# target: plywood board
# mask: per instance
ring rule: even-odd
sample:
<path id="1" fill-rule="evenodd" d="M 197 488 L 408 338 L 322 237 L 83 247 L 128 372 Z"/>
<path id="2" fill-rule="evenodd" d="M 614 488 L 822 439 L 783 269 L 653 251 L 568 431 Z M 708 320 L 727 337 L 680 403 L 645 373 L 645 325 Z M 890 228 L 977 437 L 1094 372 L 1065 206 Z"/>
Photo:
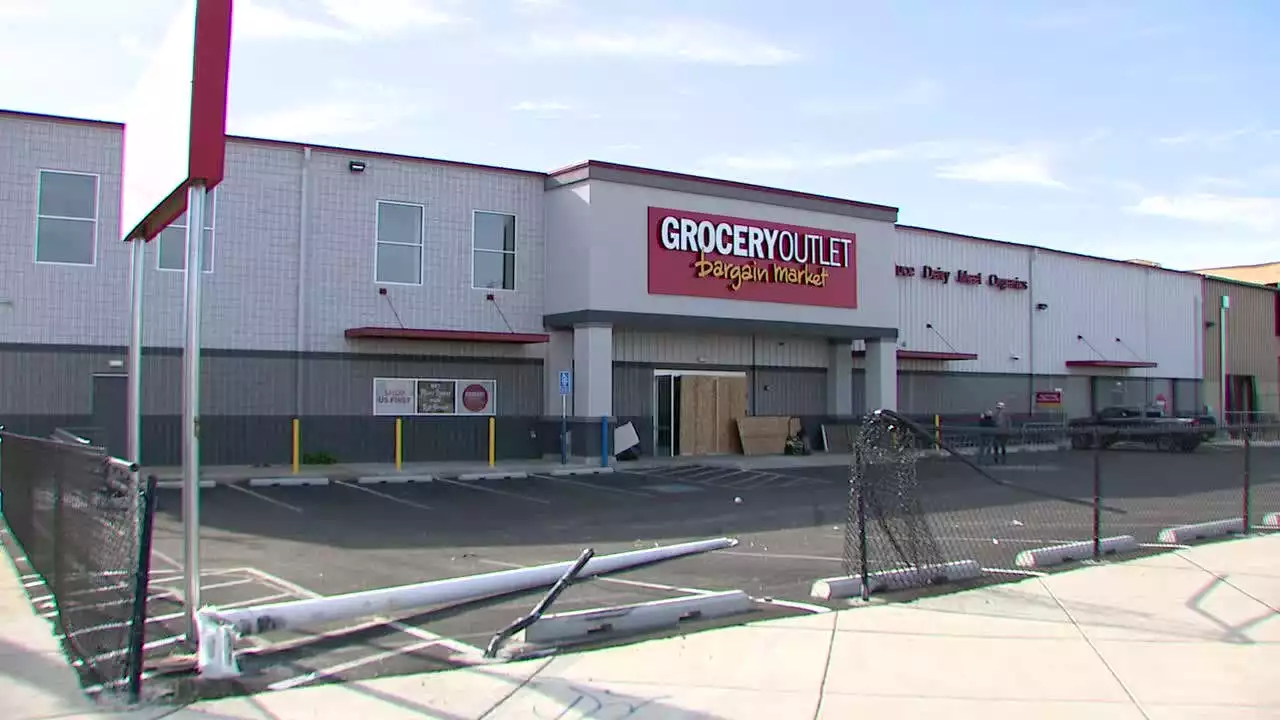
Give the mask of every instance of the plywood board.
<path id="1" fill-rule="evenodd" d="M 741 417 L 737 422 L 741 446 L 744 454 L 750 456 L 776 454 L 784 453 L 791 421 L 791 417 L 781 416 Z"/>
<path id="2" fill-rule="evenodd" d="M 747 416 L 747 381 L 745 377 L 719 377 L 716 384 L 716 415 L 715 419 L 716 437 L 716 452 L 730 454 L 743 452 L 738 430 L 738 421 Z"/>

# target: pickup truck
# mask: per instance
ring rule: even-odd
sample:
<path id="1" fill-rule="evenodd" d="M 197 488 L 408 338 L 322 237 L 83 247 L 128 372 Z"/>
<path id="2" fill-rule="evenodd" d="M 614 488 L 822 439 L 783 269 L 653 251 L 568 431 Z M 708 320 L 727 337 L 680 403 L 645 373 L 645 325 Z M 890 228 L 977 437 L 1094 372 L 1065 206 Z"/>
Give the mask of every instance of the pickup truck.
<path id="1" fill-rule="evenodd" d="M 1203 442 L 1210 440 L 1217 431 L 1216 422 L 1211 416 L 1173 417 L 1163 414 L 1160 410 L 1131 407 L 1107 407 L 1090 417 L 1070 419 L 1068 425 L 1072 447 L 1077 450 L 1094 448 L 1096 441 L 1104 450 L 1119 442 L 1134 442 L 1154 445 L 1157 450 L 1192 452 Z"/>

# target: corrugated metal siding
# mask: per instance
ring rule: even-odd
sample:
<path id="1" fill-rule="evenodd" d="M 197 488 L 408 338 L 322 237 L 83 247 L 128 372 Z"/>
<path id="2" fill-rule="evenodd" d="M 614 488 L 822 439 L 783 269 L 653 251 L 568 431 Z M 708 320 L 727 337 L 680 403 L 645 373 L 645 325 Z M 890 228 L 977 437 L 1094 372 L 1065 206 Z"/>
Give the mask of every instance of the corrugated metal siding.
<path id="1" fill-rule="evenodd" d="M 653 368 L 614 364 L 613 372 L 613 391 L 614 415 L 620 417 L 642 417 L 651 416 L 653 412 Z"/>
<path id="2" fill-rule="evenodd" d="M 1032 288 L 1035 302 L 1048 304 L 1047 310 L 1035 312 L 1035 367 L 1037 374 L 1063 373 L 1068 360 L 1137 360 L 1158 362 L 1158 368 L 1129 370 L 1131 376 L 1199 378 L 1201 371 L 1198 363 L 1196 321 L 1201 303 L 1200 282 L 1196 276 L 1177 274 L 1142 265 L 1098 261 L 1047 251 L 1035 251 L 1032 269 Z"/>
<path id="3" fill-rule="evenodd" d="M 915 277 L 895 277 L 900 307 L 899 344 L 903 349 L 942 352 L 977 353 L 977 361 L 948 363 L 946 369 L 955 372 L 1027 373 L 1031 303 L 1031 291 L 1000 290 L 985 283 L 991 273 L 1004 278 L 1027 279 L 1030 249 L 899 228 L 897 235 L 895 263 L 915 269 Z M 948 283 L 924 279 L 922 267 L 926 266 L 952 273 Z M 981 275 L 983 285 L 965 285 L 955 282 L 956 273 L 961 270 Z M 1016 353 L 1022 360 L 1010 360 Z"/>
<path id="4" fill-rule="evenodd" d="M 1254 376 L 1258 391 L 1259 409 L 1264 412 L 1280 412 L 1280 339 L 1276 334 L 1276 290 L 1263 287 L 1253 287 L 1206 278 L 1204 282 L 1204 319 L 1216 324 L 1203 330 L 1204 356 L 1204 375 L 1207 385 L 1212 384 L 1213 391 L 1208 398 L 1216 398 L 1220 370 L 1218 317 L 1221 297 L 1226 294 L 1230 299 L 1227 337 L 1228 373 Z M 1217 401 L 1212 399 L 1207 401 L 1216 407 Z"/>
<path id="5" fill-rule="evenodd" d="M 760 416 L 775 415 L 808 416 L 823 415 L 827 412 L 827 381 L 826 372 L 821 370 L 779 369 L 760 369 L 755 375 L 754 389 L 755 395 L 755 414 Z"/>
<path id="6" fill-rule="evenodd" d="M 613 333 L 614 361 L 680 365 L 705 364 L 715 366 L 751 367 L 754 359 L 755 367 L 807 367 L 826 368 L 828 359 L 828 346 L 825 341 L 806 338 L 776 338 L 727 335 L 685 334 L 634 331 L 618 328 Z"/>

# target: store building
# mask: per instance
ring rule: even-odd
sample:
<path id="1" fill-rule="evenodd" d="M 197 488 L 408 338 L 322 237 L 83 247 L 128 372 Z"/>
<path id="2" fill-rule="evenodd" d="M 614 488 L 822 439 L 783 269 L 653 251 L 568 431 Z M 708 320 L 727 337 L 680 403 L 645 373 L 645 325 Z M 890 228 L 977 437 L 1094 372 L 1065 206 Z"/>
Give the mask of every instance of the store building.
<path id="1" fill-rule="evenodd" d="M 1280 288 L 1214 277 L 1204 277 L 1204 402 L 1229 424 L 1280 422 Z M 1224 357 L 1226 373 L 1223 377 Z"/>
<path id="2" fill-rule="evenodd" d="M 1195 275 L 896 225 L 897 208 L 599 162 L 544 173 L 237 137 L 229 142 L 226 180 L 211 196 L 205 231 L 203 461 L 210 464 L 288 461 L 293 417 L 301 419 L 304 450 L 348 461 L 390 460 L 396 417 L 403 418 L 406 460 L 484 458 L 490 417 L 496 418 L 499 457 L 534 457 L 557 451 L 562 412 L 577 455 L 598 454 L 601 429 L 632 422 L 646 454 L 734 452 L 734 419 L 746 415 L 796 415 L 809 426 L 881 407 L 967 419 L 1000 401 L 1020 414 L 1079 415 L 1105 405 L 1162 401 L 1178 411 L 1198 408 L 1204 359 L 1204 291 Z M 122 444 L 130 259 L 119 237 L 121 125 L 0 112 L 0 386 L 0 422 L 28 433 L 87 426 L 113 447 Z M 145 277 L 144 463 L 178 462 L 184 229 L 180 221 L 148 247 Z"/>

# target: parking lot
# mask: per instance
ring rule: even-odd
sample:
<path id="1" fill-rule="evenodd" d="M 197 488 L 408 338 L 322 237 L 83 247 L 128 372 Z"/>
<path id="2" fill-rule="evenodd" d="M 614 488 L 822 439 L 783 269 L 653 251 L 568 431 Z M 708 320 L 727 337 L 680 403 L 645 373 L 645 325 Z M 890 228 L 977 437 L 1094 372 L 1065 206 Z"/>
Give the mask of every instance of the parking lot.
<path id="1" fill-rule="evenodd" d="M 756 599 L 755 611 L 732 622 L 848 607 L 847 600 L 823 604 L 807 595 L 814 579 L 841 574 L 849 493 L 847 467 L 802 467 L 768 471 L 690 465 L 582 476 L 373 485 L 342 482 L 322 487 L 254 487 L 223 485 L 202 492 L 202 547 L 205 604 L 231 607 L 363 590 L 571 560 L 586 546 L 602 554 L 719 536 L 739 538 L 739 546 L 574 585 L 558 601 L 551 612 L 612 606 L 724 590 L 742 589 Z M 1093 486 L 1093 454 L 1077 452 L 1011 454 L 1008 465 L 984 469 L 1025 489 L 1001 487 L 956 460 L 921 460 L 917 467 L 922 501 L 935 535 L 950 556 L 976 559 L 996 581 L 1038 574 L 1015 566 L 1014 555 L 1027 548 L 1090 538 L 1093 510 L 1028 493 L 1024 489 L 1089 499 Z M 377 620 L 246 639 L 241 692 L 448 668 L 476 662 L 492 634 L 529 611 L 541 596 L 541 591 L 459 607 L 435 608 L 391 624 Z M 1193 456 L 1119 450 L 1105 452 L 1103 477 L 1106 502 L 1127 513 L 1103 513 L 1104 534 L 1132 533 L 1152 551 L 1160 527 L 1240 515 L 1239 454 L 1205 447 Z M 181 558 L 180 493 L 161 492 L 155 530 L 159 587 L 181 581 L 175 571 Z M 1280 449 L 1254 455 L 1251 469 L 1256 515 L 1280 509 Z M 160 654 L 182 630 L 177 602 L 164 620 L 149 624 L 149 640 Z"/>

